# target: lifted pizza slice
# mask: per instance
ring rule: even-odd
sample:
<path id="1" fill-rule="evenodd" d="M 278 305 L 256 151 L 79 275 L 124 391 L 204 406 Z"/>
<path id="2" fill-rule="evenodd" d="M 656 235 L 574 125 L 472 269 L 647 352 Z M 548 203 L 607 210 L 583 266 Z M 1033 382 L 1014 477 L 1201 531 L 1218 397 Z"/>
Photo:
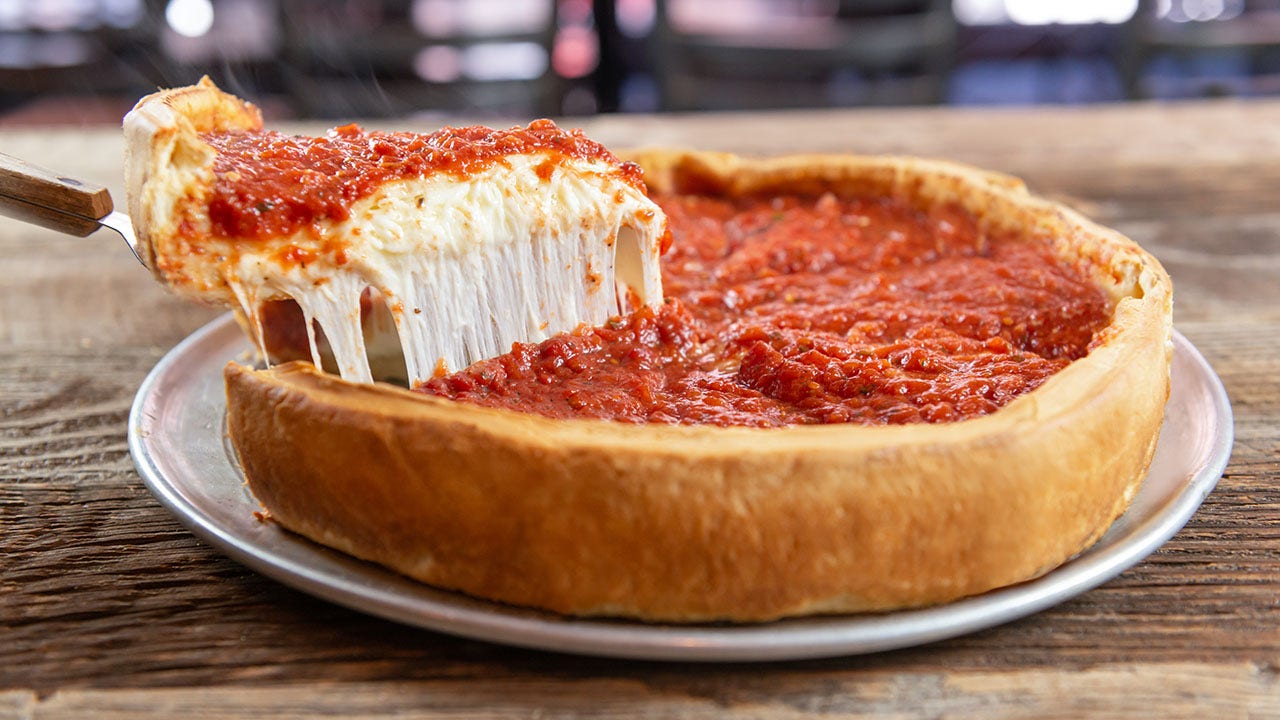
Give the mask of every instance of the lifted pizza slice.
<path id="1" fill-rule="evenodd" d="M 540 340 L 583 324 L 599 324 L 640 304 L 656 306 L 663 296 L 657 261 L 669 240 L 662 211 L 648 199 L 638 166 L 619 161 L 598 143 L 544 120 L 502 131 L 481 127 L 447 128 L 428 134 L 368 131 L 350 124 L 314 138 L 264 130 L 258 108 L 221 91 L 206 78 L 195 86 L 165 91 L 143 98 L 124 120 L 128 201 L 145 262 L 162 281 L 180 294 L 235 308 L 266 354 L 261 308 L 268 301 L 293 300 L 302 310 L 313 362 L 320 367 L 322 342 L 326 339 L 342 377 L 367 383 L 387 353 L 366 344 L 361 298 L 373 293 L 375 314 L 389 313 L 388 330 L 370 342 L 394 344 L 410 385 L 507 351 L 514 342 Z"/>

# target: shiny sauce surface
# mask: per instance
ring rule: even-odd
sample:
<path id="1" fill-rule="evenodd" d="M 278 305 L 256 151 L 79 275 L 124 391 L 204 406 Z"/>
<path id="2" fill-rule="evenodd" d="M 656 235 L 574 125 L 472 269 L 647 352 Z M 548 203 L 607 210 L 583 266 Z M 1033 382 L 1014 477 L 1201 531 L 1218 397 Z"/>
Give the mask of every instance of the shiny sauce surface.
<path id="1" fill-rule="evenodd" d="M 982 233 L 971 216 L 955 208 L 924 213 L 887 199 L 843 200 L 827 195 L 820 198 L 780 197 L 730 200 L 695 196 L 656 197 L 668 216 L 675 245 L 662 261 L 666 301 L 657 312 L 646 308 L 596 328 L 584 328 L 535 344 L 517 344 L 510 353 L 426 382 L 418 391 L 466 402 L 562 418 L 599 418 L 626 422 L 768 427 L 829 423 L 891 424 L 954 421 L 987 414 L 1038 386 L 1070 362 L 1086 355 L 1095 334 L 1109 323 L 1111 304 L 1078 270 L 1057 259 L 1047 240 Z"/>
<path id="2" fill-rule="evenodd" d="M 546 179 L 558 163 L 569 159 L 601 160 L 614 164 L 629 182 L 642 188 L 640 170 L 632 163 L 621 163 L 601 145 L 586 138 L 579 130 L 563 130 L 548 120 L 538 120 L 525 127 L 497 130 L 484 127 L 445 128 L 429 134 L 368 131 L 354 125 L 340 126 L 319 137 L 290 135 L 272 131 L 236 131 L 205 134 L 202 139 L 216 150 L 213 168 L 215 181 L 207 203 L 212 232 L 219 237 L 252 240 L 285 236 L 312 226 L 345 220 L 353 203 L 373 193 L 385 182 L 445 173 L 463 178 L 515 154 L 542 154 L 546 160 L 534 170 Z"/>

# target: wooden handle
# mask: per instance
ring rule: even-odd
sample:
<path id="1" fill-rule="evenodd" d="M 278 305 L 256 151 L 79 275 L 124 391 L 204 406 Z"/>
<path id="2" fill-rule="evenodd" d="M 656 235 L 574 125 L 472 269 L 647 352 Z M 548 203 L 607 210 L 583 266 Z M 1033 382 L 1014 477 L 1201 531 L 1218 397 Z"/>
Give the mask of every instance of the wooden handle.
<path id="1" fill-rule="evenodd" d="M 109 192 L 106 188 L 59 175 L 11 156 L 0 154 L 0 213 L 55 230 L 78 236 L 85 236 L 97 228 L 96 220 L 109 214 L 114 208 Z"/>
<path id="2" fill-rule="evenodd" d="M 0 214 L 28 223 L 77 237 L 84 237 L 96 231 L 100 226 L 98 222 L 81 216 L 62 212 L 4 195 L 0 195 Z"/>

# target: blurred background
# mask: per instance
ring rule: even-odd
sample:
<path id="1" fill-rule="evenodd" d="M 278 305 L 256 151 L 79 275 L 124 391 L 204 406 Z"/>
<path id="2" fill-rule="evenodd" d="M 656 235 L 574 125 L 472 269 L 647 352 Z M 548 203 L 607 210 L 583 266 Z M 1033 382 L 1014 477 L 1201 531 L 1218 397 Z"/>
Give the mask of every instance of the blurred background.
<path id="1" fill-rule="evenodd" d="M 892 105 L 1014 105 L 1280 94 L 1280 0 L 385 0 L 0 0 L 0 126 L 116 123 L 138 97 L 159 87 L 187 84 L 208 73 L 224 88 L 260 103 L 269 117 L 323 119 L 397 117 L 440 113 L 513 117 L 541 115 Z"/>

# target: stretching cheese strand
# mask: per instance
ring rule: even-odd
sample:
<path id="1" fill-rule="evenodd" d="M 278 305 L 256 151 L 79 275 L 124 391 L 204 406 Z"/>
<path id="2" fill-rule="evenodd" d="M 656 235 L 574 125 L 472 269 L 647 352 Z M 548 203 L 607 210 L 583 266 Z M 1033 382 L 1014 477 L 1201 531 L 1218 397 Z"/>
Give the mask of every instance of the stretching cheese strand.
<path id="1" fill-rule="evenodd" d="M 461 369 L 470 363 L 507 352 L 514 342 L 536 342 L 584 323 L 595 325 L 629 310 L 629 290 L 644 304 L 655 306 L 663 297 L 658 261 L 666 219 L 639 190 L 581 161 L 563 164 L 546 180 L 537 175 L 538 155 L 512 157 L 462 181 L 446 175 L 393 183 L 373 197 L 356 204 L 350 218 L 332 229 L 347 245 L 347 264 L 329 269 L 317 263 L 285 267 L 255 255 L 242 255 L 226 278 L 242 310 L 262 337 L 257 310 L 263 299 L 285 296 L 299 302 L 309 326 L 314 319 L 323 331 L 342 377 L 364 383 L 373 380 L 361 326 L 360 295 L 367 286 L 379 291 L 393 317 L 409 381 L 415 385 L 441 371 Z M 312 337 L 313 359 L 320 366 L 320 352 Z"/>
<path id="2" fill-rule="evenodd" d="M 579 158 L 538 148 L 512 152 L 464 175 L 442 172 L 389 180 L 351 205 L 344 220 L 305 227 L 277 237 L 237 238 L 215 233 L 206 205 L 213 186 L 216 152 L 200 133 L 261 129 L 261 118 L 255 107 L 219 91 L 207 79 L 196 85 L 145 97 L 125 119 L 127 189 L 144 256 L 161 281 L 180 294 L 238 309 L 267 358 L 261 311 L 264 302 L 291 298 L 302 308 L 313 361 L 320 368 L 326 343 L 343 378 L 363 383 L 382 377 L 387 344 L 397 345 L 410 385 L 508 351 L 514 342 L 536 342 L 584 323 L 596 325 L 630 309 L 631 296 L 652 307 L 663 299 L 658 260 L 666 232 L 666 217 L 611 157 Z M 370 288 L 386 307 L 395 326 L 366 339 L 365 325 L 387 325 L 361 312 L 361 296 Z M 321 328 L 326 342 L 318 342 L 314 326 Z"/>

